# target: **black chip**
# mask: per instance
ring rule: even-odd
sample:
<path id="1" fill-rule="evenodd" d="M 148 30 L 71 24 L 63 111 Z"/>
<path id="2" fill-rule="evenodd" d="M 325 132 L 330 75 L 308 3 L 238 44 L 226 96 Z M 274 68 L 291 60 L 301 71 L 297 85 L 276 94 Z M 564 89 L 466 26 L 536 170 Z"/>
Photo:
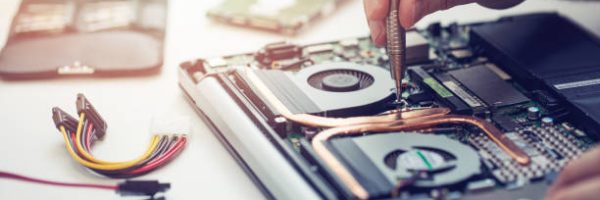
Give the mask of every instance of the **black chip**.
<path id="1" fill-rule="evenodd" d="M 495 73 L 488 68 L 482 65 L 454 71 L 450 71 L 449 74 L 462 84 L 463 86 L 482 100 L 489 106 L 495 106 L 499 107 L 517 104 L 529 101 L 529 99 L 495 74 Z"/>
<path id="2" fill-rule="evenodd" d="M 514 121 L 514 120 L 507 116 L 501 115 L 496 115 L 492 117 L 493 122 L 495 123 L 501 128 L 505 131 L 513 131 L 518 128 L 522 128 L 522 126 Z"/>

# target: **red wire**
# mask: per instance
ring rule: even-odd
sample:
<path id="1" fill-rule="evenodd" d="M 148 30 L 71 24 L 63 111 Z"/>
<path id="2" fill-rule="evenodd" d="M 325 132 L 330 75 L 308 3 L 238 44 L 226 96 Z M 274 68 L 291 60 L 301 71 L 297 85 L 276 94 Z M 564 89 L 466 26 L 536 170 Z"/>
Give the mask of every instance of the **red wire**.
<path id="1" fill-rule="evenodd" d="M 70 134 L 71 142 L 72 140 L 72 145 L 75 145 L 76 137 L 76 135 L 74 134 Z M 80 155 L 81 157 L 81 152 L 79 152 L 79 150 L 75 147 L 73 147 L 74 150 L 76 154 Z M 71 148 L 70 146 L 69 148 Z"/>
<path id="2" fill-rule="evenodd" d="M 131 174 L 140 173 L 146 172 L 157 168 L 165 164 L 174 158 L 183 148 L 187 141 L 188 140 L 184 137 L 179 137 L 178 141 L 177 142 L 174 147 L 158 158 L 156 159 L 151 161 L 144 166 L 138 169 L 134 170 L 130 172 Z"/>
<path id="3" fill-rule="evenodd" d="M 146 172 L 152 170 L 165 164 L 169 161 L 171 160 L 182 150 L 185 145 L 187 141 L 186 137 L 179 137 L 178 140 L 173 148 L 169 149 L 167 152 L 156 159 L 149 162 L 145 165 L 144 166 L 134 170 L 133 170 L 127 173 L 129 174 L 134 174 Z"/>
<path id="4" fill-rule="evenodd" d="M 72 183 L 58 182 L 56 181 L 46 180 L 28 177 L 12 173 L 1 171 L 0 172 L 0 178 L 5 178 L 12 179 L 29 182 L 51 185 L 55 186 L 72 187 L 94 188 L 96 189 L 117 190 L 119 186 L 109 185 L 92 184 Z"/>
<path id="5" fill-rule="evenodd" d="M 87 151 L 88 149 L 88 152 L 91 146 L 91 140 L 92 134 L 91 134 L 93 131 L 93 123 L 88 123 L 88 125 L 86 135 L 87 136 L 86 139 L 85 143 Z"/>

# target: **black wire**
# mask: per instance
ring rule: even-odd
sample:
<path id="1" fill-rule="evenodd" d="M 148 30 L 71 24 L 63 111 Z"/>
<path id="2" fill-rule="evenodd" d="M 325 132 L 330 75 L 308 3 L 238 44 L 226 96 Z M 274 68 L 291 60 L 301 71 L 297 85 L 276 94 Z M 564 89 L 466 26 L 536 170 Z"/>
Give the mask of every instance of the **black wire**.
<path id="1" fill-rule="evenodd" d="M 170 149 L 177 143 L 178 137 L 176 136 L 172 136 L 169 140 L 169 142 L 166 148 L 162 149 L 161 149 L 160 153 L 161 155 L 165 153 Z M 168 137 L 170 136 L 165 136 Z"/>

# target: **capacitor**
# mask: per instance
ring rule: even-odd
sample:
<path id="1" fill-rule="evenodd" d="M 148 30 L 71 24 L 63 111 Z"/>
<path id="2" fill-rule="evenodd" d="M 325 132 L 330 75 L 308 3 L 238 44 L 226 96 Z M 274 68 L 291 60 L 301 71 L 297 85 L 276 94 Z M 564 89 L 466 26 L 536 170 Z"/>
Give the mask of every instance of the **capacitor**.
<path id="1" fill-rule="evenodd" d="M 554 119 L 550 117 L 544 117 L 541 119 L 541 123 L 542 127 L 549 127 L 554 125 Z"/>
<path id="2" fill-rule="evenodd" d="M 527 111 L 528 113 L 527 118 L 530 120 L 536 120 L 540 118 L 541 114 L 540 108 L 539 107 L 531 106 L 533 107 L 528 107 Z"/>
<path id="3" fill-rule="evenodd" d="M 436 37 L 440 37 L 442 34 L 442 28 L 440 23 L 438 22 L 430 24 L 427 28 L 427 31 L 432 35 L 430 36 Z"/>

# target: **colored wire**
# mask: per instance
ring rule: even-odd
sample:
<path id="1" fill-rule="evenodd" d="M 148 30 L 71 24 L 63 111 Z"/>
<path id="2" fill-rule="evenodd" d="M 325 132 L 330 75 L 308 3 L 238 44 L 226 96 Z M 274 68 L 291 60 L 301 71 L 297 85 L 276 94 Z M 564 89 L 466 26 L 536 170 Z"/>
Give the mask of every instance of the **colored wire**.
<path id="1" fill-rule="evenodd" d="M 183 150 L 183 148 L 187 142 L 186 138 L 182 136 L 174 136 L 170 137 L 165 135 L 161 136 L 157 146 L 151 155 L 145 160 L 141 162 L 134 166 L 125 169 L 115 170 L 109 170 L 91 169 L 94 171 L 105 176 L 116 178 L 127 178 L 136 176 L 144 174 L 163 166 L 173 159 L 177 155 Z M 91 137 L 87 137 L 88 141 L 85 141 L 84 144 L 90 142 Z M 90 128 L 85 128 L 88 130 L 85 132 L 90 132 Z M 92 126 L 91 122 L 88 126 Z"/>
<path id="2" fill-rule="evenodd" d="M 0 171 L 0 178 L 12 179 L 14 180 L 48 185 L 55 186 L 65 187 L 82 188 L 86 188 L 108 190 L 114 191 L 122 196 L 142 196 L 151 197 L 148 199 L 162 199 L 160 198 L 155 198 L 155 194 L 167 191 L 170 187 L 170 183 L 162 183 L 156 180 L 128 180 L 121 182 L 116 185 L 95 184 L 77 183 L 71 183 L 55 181 L 29 177 L 13 173 L 8 172 Z"/>
<path id="3" fill-rule="evenodd" d="M 87 128 L 86 134 L 83 134 L 87 137 L 81 142 L 85 145 L 85 149 L 88 151 L 90 151 L 91 147 L 91 143 L 93 135 L 94 129 L 93 123 L 89 123 L 88 127 Z"/>
<path id="4" fill-rule="evenodd" d="M 98 159 L 97 159 L 84 149 L 82 145 L 81 140 L 82 131 L 85 119 L 85 114 L 83 111 L 80 115 L 79 121 L 76 134 L 76 141 L 75 145 L 76 145 L 78 151 L 81 152 L 83 158 L 92 162 L 100 164 L 115 165 L 122 166 L 122 168 L 124 168 L 132 166 L 147 158 L 152 152 L 155 147 L 155 144 L 150 146 L 146 152 L 141 156 L 136 159 L 130 161 L 114 162 L 106 161 Z"/>
<path id="5" fill-rule="evenodd" d="M 112 190 L 117 190 L 119 186 L 113 185 L 107 185 L 93 184 L 71 183 L 60 182 L 54 181 L 35 178 L 20 175 L 12 173 L 1 171 L 0 172 L 0 178 L 5 178 L 23 181 L 36 183 L 43 184 L 58 186 L 72 187 L 89 188 L 101 189 Z"/>
<path id="6" fill-rule="evenodd" d="M 96 140 L 101 139 L 96 133 L 100 131 L 105 131 L 105 123 L 97 119 L 102 120 L 93 108 L 80 111 L 78 120 L 70 116 L 59 108 L 53 108 L 53 119 L 63 137 L 67 151 L 74 160 L 96 173 L 113 178 L 128 178 L 138 176 L 159 168 L 165 165 L 179 154 L 187 143 L 187 139 L 182 135 L 153 135 L 149 146 L 142 155 L 132 160 L 116 162 L 102 160 L 94 157 L 91 153 L 91 148 Z M 96 116 L 89 119 L 87 115 L 92 116 Z M 96 123 L 102 124 L 98 128 Z"/>
<path id="7" fill-rule="evenodd" d="M 156 152 L 158 153 L 155 158 L 144 164 L 144 165 L 131 170 L 124 170 L 120 172 L 124 173 L 104 172 L 99 172 L 101 174 L 115 178 L 127 178 L 144 174 L 161 167 L 165 165 L 170 161 L 174 159 L 184 148 L 187 141 L 186 137 L 180 136 L 175 136 L 169 141 L 165 140 L 164 147 L 164 152 Z M 168 135 L 163 137 L 168 138 Z"/>
<path id="8" fill-rule="evenodd" d="M 81 157 L 71 148 L 67 148 L 68 153 L 78 162 L 83 165 L 94 169 L 105 170 L 115 170 L 127 168 L 137 164 L 140 161 L 145 159 L 150 156 L 158 144 L 159 136 L 153 136 L 152 140 L 150 145 L 144 154 L 140 158 L 133 160 L 136 162 L 114 163 L 107 162 L 111 164 L 93 162 L 92 160 L 89 161 Z M 63 125 L 60 129 L 65 141 L 68 144 L 65 146 L 70 147 L 71 145 L 71 141 Z M 85 152 L 79 152 L 84 156 Z M 83 149 L 75 148 L 79 151 Z M 74 140 L 77 141 L 77 139 Z"/>
<path id="9" fill-rule="evenodd" d="M 179 137 L 179 138 L 174 148 L 172 148 L 166 153 L 159 158 L 150 162 L 145 166 L 141 168 L 134 170 L 129 173 L 143 173 L 147 171 L 152 170 L 159 167 L 164 165 L 165 164 L 169 161 L 173 159 L 175 155 L 182 151 L 184 146 L 185 146 L 187 139 L 184 137 Z"/>
<path id="10" fill-rule="evenodd" d="M 161 136 L 159 142 L 158 146 L 155 150 L 152 155 L 145 160 L 141 162 L 137 165 L 124 169 L 118 170 L 103 170 L 91 169 L 97 173 L 107 176 L 115 178 L 120 178 L 131 177 L 132 175 L 126 173 L 128 172 L 138 168 L 146 164 L 152 160 L 157 158 L 160 154 L 160 150 L 169 148 L 168 144 L 169 146 L 168 136 Z"/>

